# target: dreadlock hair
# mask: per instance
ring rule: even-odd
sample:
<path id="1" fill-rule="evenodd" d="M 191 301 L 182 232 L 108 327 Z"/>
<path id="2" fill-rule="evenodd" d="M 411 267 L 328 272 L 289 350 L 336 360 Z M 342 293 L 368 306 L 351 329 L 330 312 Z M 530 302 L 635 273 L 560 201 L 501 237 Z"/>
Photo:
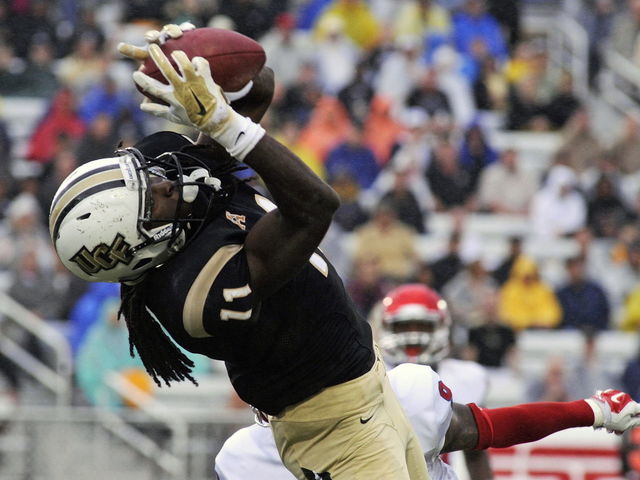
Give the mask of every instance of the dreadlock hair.
<path id="1" fill-rule="evenodd" d="M 160 388 L 162 380 L 169 387 L 171 381 L 182 381 L 186 379 L 198 386 L 198 382 L 190 375 L 194 364 L 164 331 L 158 320 L 154 318 L 146 305 L 146 298 L 149 293 L 148 284 L 144 276 L 141 281 L 134 284 L 121 283 L 121 305 L 118 315 L 124 317 L 128 329 L 130 355 L 134 357 L 134 347 L 138 353 L 146 370 Z M 185 165 L 203 165 L 199 153 L 203 153 L 207 159 L 206 164 L 211 174 L 221 180 L 223 189 L 211 193 L 208 199 L 206 208 L 196 230 L 190 234 L 184 247 L 197 235 L 199 231 L 222 211 L 237 189 L 240 180 L 232 174 L 245 168 L 223 150 L 214 148 L 209 145 L 190 145 L 175 153 Z M 216 158 L 213 167 L 211 158 Z M 180 254 L 178 252 L 171 260 Z"/>

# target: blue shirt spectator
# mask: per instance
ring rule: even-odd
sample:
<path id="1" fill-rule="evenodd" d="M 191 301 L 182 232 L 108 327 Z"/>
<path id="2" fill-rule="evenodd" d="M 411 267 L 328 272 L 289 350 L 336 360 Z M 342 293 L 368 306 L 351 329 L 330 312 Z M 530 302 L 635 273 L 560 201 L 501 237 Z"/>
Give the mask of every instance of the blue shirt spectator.
<path id="1" fill-rule="evenodd" d="M 461 53 L 470 57 L 476 57 L 478 46 L 476 42 L 482 42 L 486 51 L 490 56 L 495 58 L 500 61 L 506 60 L 508 52 L 507 46 L 500 26 L 496 19 L 487 12 L 483 0 L 466 0 L 464 8 L 453 16 L 453 37 L 456 48 Z"/>
<path id="2" fill-rule="evenodd" d="M 604 330 L 608 328 L 610 312 L 609 302 L 603 288 L 595 282 L 586 278 L 584 260 L 580 257 L 567 259 L 566 266 L 569 277 L 568 283 L 557 291 L 557 296 L 563 311 L 563 315 L 560 327 L 598 330 Z"/>
<path id="3" fill-rule="evenodd" d="M 135 127 L 138 134 L 144 134 L 144 114 L 139 107 L 139 103 L 131 93 L 131 92 L 118 90 L 117 86 L 113 79 L 106 76 L 102 82 L 93 86 L 80 101 L 78 112 L 81 118 L 86 124 L 90 124 L 95 118 L 101 114 L 105 114 L 112 118 L 115 122 L 119 123 L 127 119 L 131 121 Z"/>
<path id="4" fill-rule="evenodd" d="M 332 0 L 311 0 L 301 7 L 298 14 L 297 23 L 297 28 L 304 30 L 311 30 L 322 13 L 332 2 Z"/>
<path id="5" fill-rule="evenodd" d="M 332 179 L 341 174 L 349 174 L 358 184 L 363 189 L 370 187 L 376 178 L 379 172 L 379 167 L 373 150 L 364 144 L 363 133 L 359 127 L 353 127 L 348 134 L 346 140 L 329 152 L 325 165 L 328 178 Z"/>
<path id="6" fill-rule="evenodd" d="M 496 150 L 489 144 L 487 139 L 479 124 L 474 123 L 466 130 L 460 150 L 460 165 L 471 175 L 474 188 L 478 181 L 480 175 L 484 168 L 497 160 L 498 154 Z"/>
<path id="7" fill-rule="evenodd" d="M 88 332 L 92 325 L 101 317 L 105 303 L 112 301 L 116 301 L 120 299 L 120 286 L 116 283 L 90 283 L 86 292 L 78 301 L 71 310 L 69 318 L 69 341 L 73 354 L 76 355 Z"/>

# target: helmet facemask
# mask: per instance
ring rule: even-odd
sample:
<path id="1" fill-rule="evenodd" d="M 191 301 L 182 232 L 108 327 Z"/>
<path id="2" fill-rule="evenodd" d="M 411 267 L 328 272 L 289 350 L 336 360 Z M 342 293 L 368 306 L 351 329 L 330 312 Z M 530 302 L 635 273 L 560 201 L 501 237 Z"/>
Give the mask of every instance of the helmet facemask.
<path id="1" fill-rule="evenodd" d="M 383 319 L 383 332 L 378 342 L 385 353 L 385 358 L 396 364 L 409 362 L 430 365 L 434 365 L 449 355 L 449 329 L 445 324 L 445 319 L 438 314 L 424 312 L 423 314 L 405 318 L 401 316 L 387 318 Z"/>
<path id="2" fill-rule="evenodd" d="M 391 291 L 382 301 L 381 310 L 379 314 L 379 332 L 377 341 L 383 352 L 386 361 L 394 365 L 402 363 L 415 363 L 434 366 L 450 354 L 450 338 L 451 320 L 446 303 L 436 292 L 422 285 L 408 284 Z"/>
<path id="3" fill-rule="evenodd" d="M 210 200 L 218 191 L 223 196 L 221 181 L 212 175 L 205 163 L 193 155 L 180 151 L 164 153 L 154 158 L 145 157 L 136 148 L 127 148 L 116 152 L 126 158 L 132 159 L 133 169 L 131 188 L 137 188 L 139 195 L 137 230 L 145 240 L 131 249 L 133 254 L 138 252 L 148 258 L 153 258 L 159 256 L 168 258 L 182 249 L 205 222 L 207 215 L 195 216 L 190 208 L 189 214 L 182 213 L 186 204 L 192 205 L 200 195 L 202 203 L 206 204 L 206 211 L 210 205 Z M 164 218 L 152 218 L 153 200 L 152 185 L 159 181 L 171 181 L 178 190 L 178 197 L 173 217 Z M 126 177 L 124 183 L 129 183 Z"/>

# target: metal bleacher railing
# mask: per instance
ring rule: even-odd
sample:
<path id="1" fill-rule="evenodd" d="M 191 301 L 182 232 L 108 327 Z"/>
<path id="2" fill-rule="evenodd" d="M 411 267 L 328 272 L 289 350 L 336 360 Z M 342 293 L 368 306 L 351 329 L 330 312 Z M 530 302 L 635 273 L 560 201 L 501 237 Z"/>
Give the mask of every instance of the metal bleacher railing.
<path id="1" fill-rule="evenodd" d="M 528 34 L 543 36 L 546 40 L 549 61 L 548 68 L 555 71 L 567 70 L 572 74 L 574 92 L 579 98 L 584 98 L 589 94 L 588 75 L 588 55 L 589 41 L 587 33 L 584 29 L 564 8 L 551 17 L 547 15 L 524 14 L 524 29 Z"/>
<path id="2" fill-rule="evenodd" d="M 618 111 L 622 113 L 632 113 L 638 118 L 640 118 L 640 67 L 622 55 L 611 48 L 606 48 L 604 54 L 604 59 L 606 68 L 601 75 L 601 86 L 602 98 Z"/>
<path id="3" fill-rule="evenodd" d="M 187 439 L 182 452 L 175 451 L 171 444 L 173 431 L 163 428 L 163 423 L 139 410 L 112 411 L 87 407 L 23 406 L 12 412 L 10 418 L 0 417 L 0 424 L 3 430 L 0 436 L 0 480 L 77 480 L 89 478 L 93 480 L 138 480 L 142 479 L 167 480 L 210 480 L 213 475 L 214 458 L 226 438 L 237 428 L 248 424 L 249 414 L 240 414 L 205 418 L 185 424 Z"/>
<path id="4" fill-rule="evenodd" d="M 55 404 L 59 406 L 69 405 L 71 397 L 72 360 L 70 347 L 65 337 L 56 329 L 17 302 L 4 292 L 0 292 L 0 317 L 6 322 L 11 322 L 18 328 L 35 336 L 40 342 L 49 347 L 52 353 L 52 366 L 37 358 L 10 336 L 5 334 L 0 334 L 0 350 L 17 368 L 27 374 L 52 393 L 55 397 Z"/>
<path id="5" fill-rule="evenodd" d="M 226 375 L 207 375 L 198 378 L 199 386 L 197 387 L 189 383 L 175 384 L 170 388 L 158 388 L 151 394 L 142 390 L 119 374 L 114 374 L 108 380 L 109 386 L 121 396 L 132 400 L 137 407 L 128 413 L 138 419 L 165 426 L 165 440 L 162 445 L 156 444 L 154 458 L 164 460 L 163 468 L 170 474 L 167 478 L 203 478 L 210 478 L 213 466 L 213 459 L 225 440 L 235 429 L 253 423 L 253 415 L 249 407 L 231 408 L 227 405 L 231 387 Z"/>

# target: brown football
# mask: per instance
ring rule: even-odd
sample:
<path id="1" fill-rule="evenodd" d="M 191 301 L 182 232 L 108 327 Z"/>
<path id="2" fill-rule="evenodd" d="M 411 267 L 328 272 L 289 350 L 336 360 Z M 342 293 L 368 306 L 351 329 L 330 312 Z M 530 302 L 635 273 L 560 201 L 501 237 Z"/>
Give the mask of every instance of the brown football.
<path id="1" fill-rule="evenodd" d="M 182 50 L 190 59 L 196 56 L 203 57 L 209 62 L 213 78 L 218 85 L 226 92 L 234 92 L 243 88 L 264 66 L 266 59 L 265 51 L 259 43 L 244 35 L 230 30 L 214 28 L 198 28 L 185 32 L 180 38 L 167 40 L 161 47 L 175 68 L 176 66 L 169 54 L 175 50 Z M 140 71 L 163 83 L 168 83 L 151 58 L 147 58 Z"/>

